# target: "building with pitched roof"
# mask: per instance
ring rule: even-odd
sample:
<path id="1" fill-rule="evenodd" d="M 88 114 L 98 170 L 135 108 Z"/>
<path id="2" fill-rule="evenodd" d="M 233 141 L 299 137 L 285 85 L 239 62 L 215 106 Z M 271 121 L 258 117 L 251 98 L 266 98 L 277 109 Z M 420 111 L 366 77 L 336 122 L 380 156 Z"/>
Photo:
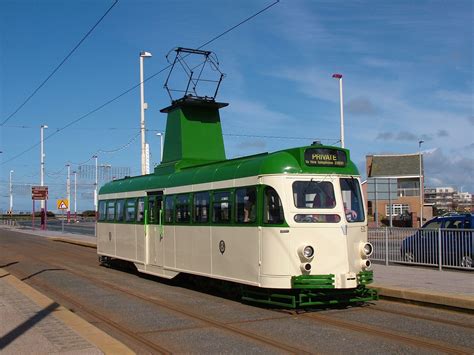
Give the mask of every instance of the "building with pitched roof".
<path id="1" fill-rule="evenodd" d="M 375 221 L 392 218 L 398 218 L 410 214 L 414 221 L 419 221 L 413 225 L 420 226 L 419 218 L 422 206 L 423 204 L 423 221 L 432 218 L 432 209 L 428 206 L 424 206 L 423 199 L 423 189 L 420 189 L 420 181 L 423 187 L 423 158 L 421 154 L 417 154 L 370 155 L 366 156 L 366 164 L 367 182 L 364 183 L 364 193 L 369 215 L 373 216 Z M 372 192 L 368 192 L 368 186 L 372 183 Z"/>

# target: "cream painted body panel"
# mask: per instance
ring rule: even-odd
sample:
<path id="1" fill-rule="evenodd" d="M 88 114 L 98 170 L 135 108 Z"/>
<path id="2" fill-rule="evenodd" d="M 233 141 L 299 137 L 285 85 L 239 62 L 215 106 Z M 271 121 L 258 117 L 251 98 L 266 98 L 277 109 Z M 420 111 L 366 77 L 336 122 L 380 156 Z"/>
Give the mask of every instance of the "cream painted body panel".
<path id="1" fill-rule="evenodd" d="M 147 225 L 145 234 L 145 226 L 103 223 L 98 223 L 98 254 L 136 261 L 140 271 L 169 278 L 176 276 L 180 271 L 269 288 L 291 288 L 291 278 L 302 274 L 313 275 L 335 274 L 335 288 L 350 288 L 357 287 L 356 275 L 362 270 L 361 244 L 367 241 L 367 222 L 347 223 L 344 216 L 342 196 L 339 187 L 339 175 L 318 176 L 314 175 L 295 175 L 272 175 L 173 188 L 164 190 L 165 195 L 212 189 L 260 184 L 273 186 L 281 198 L 288 227 L 189 226 L 171 225 Z M 326 213 L 339 214 L 342 220 L 337 223 L 298 223 L 294 221 L 294 216 L 299 213 L 315 214 L 314 209 L 297 209 L 294 205 L 292 193 L 292 183 L 297 180 L 308 180 L 330 181 L 334 184 L 336 196 L 336 206 L 332 209 L 320 209 L 316 213 Z M 312 245 L 315 251 L 314 257 L 309 260 L 302 258 L 297 251 L 302 245 Z M 133 197 L 131 193 L 111 194 L 106 198 Z M 305 263 L 311 263 L 311 271 L 303 273 L 300 266 Z M 219 248 L 221 241 L 225 242 L 225 250 L 222 254 Z M 144 192 L 132 194 L 143 197 Z"/>

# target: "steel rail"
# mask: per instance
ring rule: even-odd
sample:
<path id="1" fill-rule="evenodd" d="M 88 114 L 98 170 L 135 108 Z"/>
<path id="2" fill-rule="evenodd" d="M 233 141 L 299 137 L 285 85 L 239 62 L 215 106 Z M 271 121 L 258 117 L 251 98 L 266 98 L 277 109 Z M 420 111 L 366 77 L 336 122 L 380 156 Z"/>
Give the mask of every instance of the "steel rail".
<path id="1" fill-rule="evenodd" d="M 300 316 L 317 320 L 326 324 L 354 331 L 384 338 L 401 342 L 405 344 L 410 344 L 416 346 L 430 349 L 445 352 L 451 354 L 472 354 L 472 349 L 460 346 L 457 346 L 446 343 L 440 341 L 412 335 L 392 330 L 381 329 L 378 327 L 352 321 L 338 319 L 314 313 L 305 313 Z"/>
<path id="2" fill-rule="evenodd" d="M 58 263 L 47 256 L 42 257 L 37 255 L 29 257 L 38 261 L 49 264 L 54 267 L 61 268 L 70 273 L 77 276 L 90 281 L 97 285 L 103 286 L 123 293 L 130 296 L 155 305 L 198 320 L 219 329 L 224 329 L 231 333 L 236 333 L 242 336 L 264 344 L 269 345 L 274 348 L 291 353 L 306 354 L 310 354 L 309 351 L 285 344 L 270 338 L 256 334 L 253 332 L 242 329 L 227 323 L 223 323 L 192 311 L 172 304 L 162 299 L 155 296 L 152 298 L 148 295 L 136 291 L 132 291 L 103 280 L 96 278 L 85 272 L 74 270 L 70 267 L 64 264 Z M 79 257 L 78 253 L 61 250 L 61 256 L 68 255 L 75 257 Z M 69 296 L 64 295 L 64 299 L 68 301 L 73 301 L 80 305 L 80 303 L 71 299 Z M 82 304 L 80 309 L 89 313 L 89 310 L 85 309 Z M 109 322 L 108 318 L 103 316 L 105 323 Z M 44 247 L 41 242 L 37 244 Z M 38 280 L 34 280 L 33 284 Z M 136 335 L 136 333 L 130 333 Z"/>

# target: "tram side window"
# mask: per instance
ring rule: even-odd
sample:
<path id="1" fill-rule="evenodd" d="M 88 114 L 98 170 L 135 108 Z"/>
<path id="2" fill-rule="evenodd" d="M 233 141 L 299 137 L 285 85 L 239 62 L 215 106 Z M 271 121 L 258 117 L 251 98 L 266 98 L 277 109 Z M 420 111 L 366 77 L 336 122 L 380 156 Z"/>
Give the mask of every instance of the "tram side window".
<path id="1" fill-rule="evenodd" d="M 118 199 L 120 200 L 116 200 L 116 209 L 115 214 L 116 212 L 115 221 L 118 222 L 123 222 L 124 220 L 124 206 L 125 200 L 123 199 Z"/>
<path id="2" fill-rule="evenodd" d="M 267 186 L 264 191 L 264 224 L 284 224 L 284 213 L 282 203 L 276 190 L 271 187 Z"/>
<path id="3" fill-rule="evenodd" d="M 165 223 L 173 223 L 173 219 L 174 201 L 174 196 L 167 196 L 165 200 Z"/>
<path id="4" fill-rule="evenodd" d="M 106 202 L 108 201 L 102 200 L 100 202 L 99 200 L 98 213 L 98 219 L 99 221 L 103 221 L 106 220 Z"/>
<path id="5" fill-rule="evenodd" d="M 126 200 L 125 211 L 125 221 L 128 222 L 133 222 L 135 221 L 136 209 L 136 199 L 128 199 Z"/>
<path id="6" fill-rule="evenodd" d="M 194 194 L 194 212 L 193 223 L 209 223 L 209 214 L 210 196 L 210 192 L 200 192 Z"/>
<path id="7" fill-rule="evenodd" d="M 156 196 L 151 195 L 153 196 L 148 196 L 148 222 L 151 224 L 155 224 L 157 223 L 157 219 Z"/>
<path id="8" fill-rule="evenodd" d="M 115 213 L 115 200 L 109 200 L 107 203 L 107 218 L 106 216 L 107 221 L 114 221 Z"/>
<path id="9" fill-rule="evenodd" d="M 184 194 L 186 195 L 180 195 L 176 196 L 176 206 L 175 210 L 176 212 L 176 216 L 175 221 L 178 223 L 189 223 L 190 221 L 190 214 L 189 198 L 189 194 Z"/>
<path id="10" fill-rule="evenodd" d="M 213 223 L 231 223 L 231 192 L 215 192 L 213 196 L 213 210 L 212 219 Z"/>
<path id="11" fill-rule="evenodd" d="M 248 188 L 240 188 L 235 190 L 236 198 L 236 223 L 241 223 L 245 224 L 250 223 L 254 223 L 256 220 L 256 196 L 257 196 L 255 187 L 250 187 Z"/>
<path id="12" fill-rule="evenodd" d="M 143 223 L 144 219 L 145 203 L 145 201 L 143 197 L 142 197 L 138 199 L 137 210 L 136 222 L 141 223 Z"/>

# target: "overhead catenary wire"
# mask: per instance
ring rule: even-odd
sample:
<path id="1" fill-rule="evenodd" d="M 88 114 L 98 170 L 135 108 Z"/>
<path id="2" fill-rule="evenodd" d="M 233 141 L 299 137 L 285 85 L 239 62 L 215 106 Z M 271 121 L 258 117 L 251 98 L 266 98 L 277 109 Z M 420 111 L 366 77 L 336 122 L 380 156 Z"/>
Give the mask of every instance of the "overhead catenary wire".
<path id="1" fill-rule="evenodd" d="M 17 109 L 4 120 L 1 122 L 0 126 L 3 126 L 23 108 L 26 104 L 49 80 L 61 67 L 86 39 L 95 29 L 100 23 L 107 15 L 118 2 L 118 0 L 115 0 L 114 2 L 96 23 L 92 27 L 82 38 L 76 45 L 46 78 L 23 102 Z"/>
<path id="2" fill-rule="evenodd" d="M 44 138 L 44 142 L 57 134 L 91 115 L 124 96 L 138 87 L 142 84 L 142 81 L 126 90 L 120 94 L 100 105 L 94 109 L 61 127 Z M 240 26 L 254 18 L 260 14 L 266 11 L 278 3 L 280 2 L 277 0 L 276 1 L 257 12 L 248 17 L 225 31 L 214 37 L 198 47 L 198 49 L 202 48 L 218 39 Z M 33 145 L 19 153 L 8 159 L 2 162 L 0 165 L 4 165 L 16 159 L 37 147 L 41 144 L 38 142 Z M 170 64 L 153 74 L 143 80 L 143 83 L 150 80 L 160 74 L 172 66 Z"/>

